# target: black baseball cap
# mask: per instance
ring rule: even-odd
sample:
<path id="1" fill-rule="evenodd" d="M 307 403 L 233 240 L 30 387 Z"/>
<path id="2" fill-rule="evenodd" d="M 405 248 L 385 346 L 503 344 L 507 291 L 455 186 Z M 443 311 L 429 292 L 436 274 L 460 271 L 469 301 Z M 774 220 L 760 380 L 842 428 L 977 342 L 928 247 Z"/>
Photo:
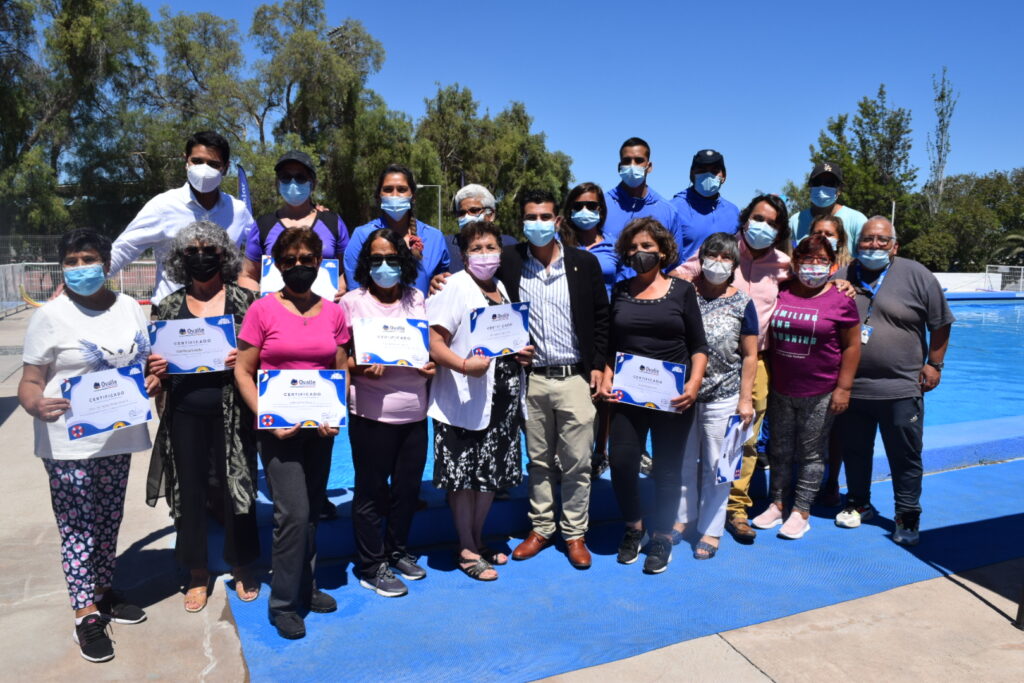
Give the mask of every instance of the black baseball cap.
<path id="1" fill-rule="evenodd" d="M 721 153 L 713 149 L 702 149 L 695 154 L 691 163 L 690 171 L 692 176 L 695 168 L 699 165 L 717 165 L 721 167 L 723 173 L 725 173 L 724 157 Z"/>
<path id="2" fill-rule="evenodd" d="M 276 173 L 282 165 L 288 162 L 296 162 L 304 166 L 315 179 L 316 175 L 316 170 L 310 157 L 301 151 L 293 150 L 282 155 L 276 163 L 274 169 Z"/>
<path id="3" fill-rule="evenodd" d="M 816 163 L 810 175 L 810 181 L 821 175 L 826 173 L 831 174 L 836 177 L 839 182 L 843 184 L 843 175 L 840 165 L 827 161 Z"/>

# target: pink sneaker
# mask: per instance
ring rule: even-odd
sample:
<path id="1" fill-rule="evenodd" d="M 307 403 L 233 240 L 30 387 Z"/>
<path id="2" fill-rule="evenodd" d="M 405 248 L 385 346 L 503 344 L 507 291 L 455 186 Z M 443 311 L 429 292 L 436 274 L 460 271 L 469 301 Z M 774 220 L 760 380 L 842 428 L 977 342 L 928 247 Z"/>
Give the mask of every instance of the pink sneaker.
<path id="1" fill-rule="evenodd" d="M 779 530 L 778 535 L 786 539 L 795 540 L 802 538 L 811 528 L 808 517 L 806 520 L 800 513 L 794 510 Z"/>
<path id="2" fill-rule="evenodd" d="M 783 523 L 783 512 L 772 503 L 765 511 L 751 520 L 751 524 L 755 527 L 761 529 L 770 529 Z"/>

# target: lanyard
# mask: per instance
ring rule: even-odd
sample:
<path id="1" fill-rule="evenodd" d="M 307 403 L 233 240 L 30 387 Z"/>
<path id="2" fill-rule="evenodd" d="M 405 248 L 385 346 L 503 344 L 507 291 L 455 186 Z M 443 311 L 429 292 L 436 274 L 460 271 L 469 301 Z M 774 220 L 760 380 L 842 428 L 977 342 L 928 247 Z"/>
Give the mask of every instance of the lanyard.
<path id="1" fill-rule="evenodd" d="M 862 269 L 859 260 L 856 265 L 856 277 L 861 286 L 870 294 L 870 299 L 863 325 L 867 325 L 870 319 L 872 312 L 875 298 L 880 290 L 887 274 L 892 265 L 891 261 L 878 277 L 874 286 L 870 285 L 862 280 Z"/>

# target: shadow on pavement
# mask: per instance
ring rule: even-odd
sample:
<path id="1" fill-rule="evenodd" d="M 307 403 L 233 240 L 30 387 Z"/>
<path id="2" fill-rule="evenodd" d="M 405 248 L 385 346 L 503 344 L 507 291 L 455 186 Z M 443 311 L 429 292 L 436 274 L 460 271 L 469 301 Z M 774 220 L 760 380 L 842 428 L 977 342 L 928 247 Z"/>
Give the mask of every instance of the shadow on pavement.
<path id="1" fill-rule="evenodd" d="M 0 397 L 0 426 L 2 426 L 6 421 L 19 407 L 19 403 L 16 396 L 5 397 Z"/>

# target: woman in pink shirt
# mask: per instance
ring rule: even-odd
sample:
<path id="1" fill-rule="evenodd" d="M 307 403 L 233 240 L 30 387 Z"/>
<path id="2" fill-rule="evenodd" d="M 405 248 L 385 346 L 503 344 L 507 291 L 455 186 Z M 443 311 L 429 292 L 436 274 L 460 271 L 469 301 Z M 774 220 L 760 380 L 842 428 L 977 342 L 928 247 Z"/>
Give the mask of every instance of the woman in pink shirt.
<path id="1" fill-rule="evenodd" d="M 322 370 L 347 368 L 348 323 L 342 307 L 311 292 L 321 262 L 322 242 L 311 228 L 293 228 L 282 234 L 273 247 L 273 258 L 284 279 L 284 289 L 255 301 L 247 311 L 239 335 L 235 375 L 238 388 L 250 410 L 258 414 L 257 369 Z M 275 526 L 272 545 L 272 578 L 269 608 L 271 619 L 282 638 L 295 639 L 305 637 L 302 610 L 323 613 L 336 611 L 335 599 L 316 589 L 313 578 L 316 528 L 330 470 L 334 436 L 340 431 L 323 423 L 314 430 L 296 427 L 261 430 L 258 434 L 261 458 L 273 500 Z"/>
<path id="2" fill-rule="evenodd" d="M 395 573 L 410 581 L 425 578 L 426 572 L 407 551 L 406 544 L 416 506 L 427 455 L 427 381 L 435 372 L 433 361 L 420 368 L 357 363 L 358 359 L 350 353 L 348 364 L 351 375 L 349 436 L 355 473 L 355 486 L 352 515 L 358 558 L 355 569 L 362 586 L 388 598 L 407 595 L 407 588 Z M 350 325 L 356 318 L 398 318 L 424 321 L 424 336 L 428 332 L 423 294 L 415 287 L 418 269 L 417 260 L 403 238 L 387 227 L 372 231 L 361 247 L 355 267 L 355 281 L 366 284 L 348 292 L 341 301 Z"/>

